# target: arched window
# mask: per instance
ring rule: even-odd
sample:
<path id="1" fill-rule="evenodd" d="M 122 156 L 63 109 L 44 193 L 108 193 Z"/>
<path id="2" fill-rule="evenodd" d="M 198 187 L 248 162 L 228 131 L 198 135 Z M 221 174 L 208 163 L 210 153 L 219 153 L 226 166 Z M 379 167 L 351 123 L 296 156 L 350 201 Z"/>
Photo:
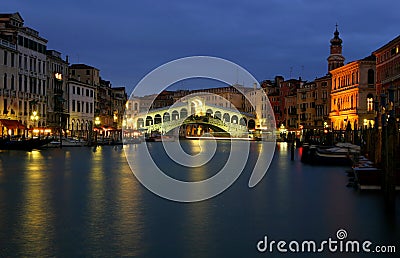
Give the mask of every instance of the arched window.
<path id="1" fill-rule="evenodd" d="M 170 114 L 167 112 L 166 111 L 163 115 L 163 121 L 166 122 L 170 121 Z"/>
<path id="2" fill-rule="evenodd" d="M 223 121 L 228 122 L 230 122 L 230 115 L 228 113 L 224 113 L 223 117 Z"/>
<path id="3" fill-rule="evenodd" d="M 174 120 L 178 120 L 179 118 L 179 114 L 175 109 L 172 113 L 172 118 L 173 122 Z"/>
<path id="4" fill-rule="evenodd" d="M 374 83 L 374 71 L 373 69 L 369 69 L 368 72 L 368 85 L 373 85 Z"/>
<path id="5" fill-rule="evenodd" d="M 186 108 L 182 108 L 180 111 L 180 118 L 182 119 L 187 117 L 188 116 L 188 112 Z"/>
<path id="6" fill-rule="evenodd" d="M 158 124 L 162 122 L 162 119 L 160 114 L 156 114 L 154 118 L 154 124 Z"/>
<path id="7" fill-rule="evenodd" d="M 373 96 L 372 94 L 368 94 L 367 99 L 367 111 L 373 111 Z"/>
<path id="8" fill-rule="evenodd" d="M 13 74 L 11 77 L 11 89 L 14 90 L 15 86 L 14 85 L 14 81 L 15 79 Z"/>
<path id="9" fill-rule="evenodd" d="M 231 118 L 231 123 L 238 124 L 239 120 L 238 122 L 238 117 L 235 115 L 234 114 Z"/>
<path id="10" fill-rule="evenodd" d="M 147 116 L 146 119 L 146 126 L 150 126 L 153 125 L 153 120 L 151 116 Z"/>
<path id="11" fill-rule="evenodd" d="M 5 72 L 3 80 L 3 85 L 4 89 L 7 89 L 7 75 Z"/>
<path id="12" fill-rule="evenodd" d="M 141 118 L 140 117 L 137 121 L 137 128 L 141 128 L 144 127 L 144 120 Z"/>
<path id="13" fill-rule="evenodd" d="M 214 115 L 215 118 L 221 119 L 221 112 L 220 111 L 216 111 Z"/>

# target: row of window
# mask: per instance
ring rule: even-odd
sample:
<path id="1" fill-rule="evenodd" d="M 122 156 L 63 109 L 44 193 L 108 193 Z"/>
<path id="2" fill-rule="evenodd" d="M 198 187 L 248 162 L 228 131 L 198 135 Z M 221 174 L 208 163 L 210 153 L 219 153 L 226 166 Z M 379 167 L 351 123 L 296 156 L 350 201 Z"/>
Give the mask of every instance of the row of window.
<path id="1" fill-rule="evenodd" d="M 3 55 L 3 63 L 6 67 L 7 66 L 10 64 L 11 67 L 15 67 L 15 54 L 12 52 L 9 53 L 8 51 L 4 50 Z"/>
<path id="2" fill-rule="evenodd" d="M 393 56 L 398 54 L 399 52 L 399 46 L 395 46 L 397 47 L 394 47 L 390 50 L 388 50 L 383 54 L 380 56 L 378 60 L 380 63 L 385 61 L 393 57 Z"/>
<path id="3" fill-rule="evenodd" d="M 22 92 L 22 91 L 41 95 L 46 95 L 46 81 L 32 77 L 29 77 L 24 75 L 19 75 L 18 82 L 18 90 Z M 6 72 L 3 76 L 3 83 L 0 87 L 1 88 L 15 90 L 16 88 L 16 84 L 14 75 L 9 76 Z M 29 79 L 29 90 L 28 87 L 28 77 Z"/>
<path id="4" fill-rule="evenodd" d="M 378 76 L 379 76 L 378 80 L 381 81 L 386 80 L 399 74 L 400 74 L 400 62 L 398 61 L 394 63 L 391 63 L 393 62 L 384 65 L 379 69 L 377 77 Z"/>
<path id="5" fill-rule="evenodd" d="M 91 89 L 87 89 L 86 87 L 86 89 L 82 87 L 83 88 L 76 86 L 78 87 L 74 86 L 73 86 L 72 90 L 72 94 L 73 94 L 89 97 L 93 98 L 93 90 Z"/>
<path id="6" fill-rule="evenodd" d="M 16 115 L 25 116 L 29 116 L 31 111 L 35 110 L 36 111 L 37 111 L 40 117 L 45 117 L 46 115 L 46 108 L 45 104 L 37 104 L 33 105 L 28 102 L 30 101 L 17 101 L 16 99 L 12 99 L 4 98 L 3 103 L 3 114 L 7 114 L 9 113 L 14 115 L 17 111 L 18 112 L 20 113 Z"/>
<path id="7" fill-rule="evenodd" d="M 46 74 L 46 63 L 44 60 L 36 59 L 38 58 L 29 57 L 29 63 L 28 60 L 28 56 L 26 55 L 19 54 L 18 58 L 18 62 L 19 68 L 23 68 L 24 70 L 36 72 L 44 74 Z M 15 54 L 6 50 L 4 50 L 3 55 L 3 64 L 6 66 L 10 65 L 10 67 L 15 67 Z M 53 62 L 52 65 L 52 72 L 66 73 L 66 69 L 65 67 L 65 72 L 62 65 Z"/>
<path id="8" fill-rule="evenodd" d="M 349 86 L 360 83 L 359 82 L 359 75 L 358 71 L 346 75 L 337 77 L 333 79 L 333 90 L 340 89 L 340 88 Z M 375 72 L 373 69 L 369 69 L 368 71 L 367 80 L 368 85 L 373 85 L 375 82 Z"/>
<path id="9" fill-rule="evenodd" d="M 72 100 L 72 104 L 71 109 L 72 107 L 72 112 L 79 112 L 91 114 L 93 113 L 93 103 L 86 102 L 82 101 L 78 101 Z"/>
<path id="10" fill-rule="evenodd" d="M 19 68 L 22 68 L 27 71 L 31 71 L 40 73 L 45 74 L 46 72 L 46 63 L 44 60 L 36 59 L 38 58 L 29 57 L 26 55 L 19 54 L 18 58 L 18 62 Z M 13 52 L 9 52 L 5 50 L 4 49 L 3 56 L 3 65 L 7 66 L 10 65 L 11 67 L 15 67 L 15 56 L 16 56 Z"/>
<path id="11" fill-rule="evenodd" d="M 18 45 L 35 51 L 41 53 L 46 54 L 46 46 L 40 43 L 22 36 L 18 36 Z"/>

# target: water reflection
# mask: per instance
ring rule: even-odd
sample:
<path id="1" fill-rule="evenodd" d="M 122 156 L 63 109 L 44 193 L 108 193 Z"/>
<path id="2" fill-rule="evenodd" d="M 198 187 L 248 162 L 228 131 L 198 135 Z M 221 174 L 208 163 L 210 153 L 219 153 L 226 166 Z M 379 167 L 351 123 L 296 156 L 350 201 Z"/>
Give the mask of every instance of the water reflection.
<path id="1" fill-rule="evenodd" d="M 346 186 L 348 180 L 343 167 L 325 167 L 307 166 L 300 163 L 297 149 L 294 162 L 290 160 L 283 143 L 279 143 L 271 166 L 266 176 L 252 190 L 248 186 L 248 181 L 262 145 L 255 143 L 250 147 L 249 164 L 238 180 L 223 194 L 204 202 L 185 204 L 167 201 L 151 193 L 139 183 L 132 173 L 121 149 L 110 147 L 99 147 L 96 152 L 88 148 L 43 150 L 38 152 L 0 152 L 0 256 L 29 256 L 40 257 L 57 256 L 74 257 L 79 256 L 180 257 L 257 257 L 255 243 L 265 234 L 276 239 L 304 239 L 333 237 L 338 228 L 345 228 L 353 239 L 370 239 L 376 243 L 395 245 L 400 236 L 399 217 L 388 219 L 384 213 L 381 195 L 360 193 Z M 166 165 L 167 173 L 191 181 L 203 180 L 213 175 L 213 171 L 219 170 L 226 160 L 224 155 L 229 154 L 230 147 L 222 144 L 218 146 L 217 156 L 221 158 L 196 169 L 186 170 L 173 164 L 163 155 L 157 155 L 161 162 Z M 157 153 L 161 145 L 153 144 L 151 149 Z M 133 154 L 136 146 L 123 146 L 131 149 Z"/>
<path id="2" fill-rule="evenodd" d="M 49 183 L 49 177 L 44 169 L 46 168 L 46 158 L 44 158 L 40 151 L 32 151 L 21 161 L 26 169 L 22 179 L 25 187 L 22 190 L 22 210 L 21 215 L 16 233 L 16 238 L 21 240 L 21 254 L 28 256 L 45 252 L 53 252 L 52 240 L 54 239 L 54 231 L 52 227 L 54 220 L 54 212 L 51 205 L 51 191 L 46 187 Z M 30 244 L 35 242 L 35 245 Z"/>

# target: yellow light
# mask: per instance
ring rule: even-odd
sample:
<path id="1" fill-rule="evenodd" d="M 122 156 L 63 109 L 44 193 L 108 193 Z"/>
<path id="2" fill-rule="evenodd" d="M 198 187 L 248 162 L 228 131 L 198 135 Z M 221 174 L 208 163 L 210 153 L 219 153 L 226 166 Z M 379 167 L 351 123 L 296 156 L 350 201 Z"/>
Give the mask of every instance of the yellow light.
<path id="1" fill-rule="evenodd" d="M 55 78 L 59 80 L 62 80 L 62 74 L 60 73 L 55 73 Z"/>
<path id="2" fill-rule="evenodd" d="M 34 128 L 33 133 L 39 133 L 39 129 L 35 129 Z"/>

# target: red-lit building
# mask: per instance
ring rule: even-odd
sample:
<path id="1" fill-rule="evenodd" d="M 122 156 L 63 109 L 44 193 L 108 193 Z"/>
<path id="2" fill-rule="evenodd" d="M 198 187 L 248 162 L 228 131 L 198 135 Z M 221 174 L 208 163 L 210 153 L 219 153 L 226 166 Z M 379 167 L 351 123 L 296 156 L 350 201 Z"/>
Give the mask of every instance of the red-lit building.
<path id="1" fill-rule="evenodd" d="M 376 92 L 378 97 L 380 94 L 384 93 L 388 96 L 388 90 L 390 86 L 394 92 L 394 107 L 397 120 L 400 118 L 400 49 L 400 35 L 394 39 L 372 53 L 376 56 Z"/>

